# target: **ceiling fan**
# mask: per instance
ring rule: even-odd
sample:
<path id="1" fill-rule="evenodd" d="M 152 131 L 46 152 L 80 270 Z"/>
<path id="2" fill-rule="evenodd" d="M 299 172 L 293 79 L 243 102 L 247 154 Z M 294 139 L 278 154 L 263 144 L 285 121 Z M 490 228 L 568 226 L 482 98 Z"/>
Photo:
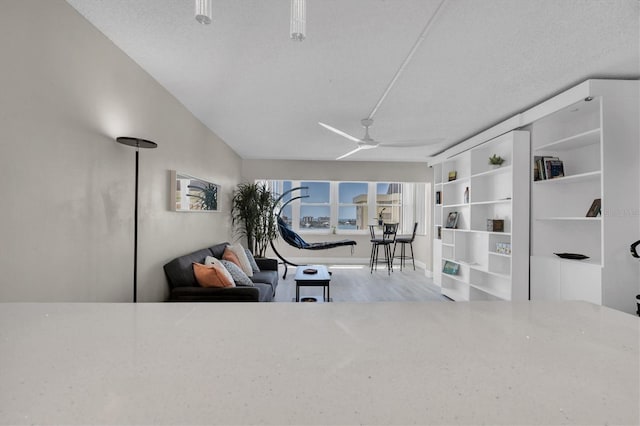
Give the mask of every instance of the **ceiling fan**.
<path id="1" fill-rule="evenodd" d="M 361 150 L 371 149 L 380 147 L 401 148 L 405 148 L 425 146 L 437 143 L 443 141 L 443 138 L 432 139 L 419 141 L 401 141 L 397 143 L 385 143 L 377 141 L 370 137 L 369 132 L 369 127 L 373 125 L 373 119 L 369 118 L 361 119 L 361 123 L 365 130 L 364 137 L 360 139 L 340 130 L 321 122 L 317 123 L 327 129 L 356 143 L 358 147 L 335 159 L 339 160 L 349 156 Z"/>

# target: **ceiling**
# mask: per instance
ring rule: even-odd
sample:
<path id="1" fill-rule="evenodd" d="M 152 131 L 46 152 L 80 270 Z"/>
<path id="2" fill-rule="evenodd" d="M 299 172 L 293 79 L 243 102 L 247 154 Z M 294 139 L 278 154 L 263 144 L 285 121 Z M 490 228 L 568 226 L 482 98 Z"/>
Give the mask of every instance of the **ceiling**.
<path id="1" fill-rule="evenodd" d="M 359 120 L 368 117 L 439 4 L 441 0 L 307 0 L 307 39 L 298 43 L 288 38 L 290 0 L 213 0 L 213 24 L 206 26 L 195 22 L 193 0 L 66 0 L 189 109 L 198 118 L 245 159 L 332 160 L 356 147 L 354 143 L 318 125 L 319 120 L 359 138 L 365 134 Z M 437 143 L 417 148 L 382 148 L 359 151 L 347 160 L 384 161 L 421 161 L 587 78 L 640 78 L 639 4 L 638 0 L 447 0 L 436 17 L 426 37 L 376 113 L 370 132 L 373 139 L 384 141 L 444 139 Z"/>

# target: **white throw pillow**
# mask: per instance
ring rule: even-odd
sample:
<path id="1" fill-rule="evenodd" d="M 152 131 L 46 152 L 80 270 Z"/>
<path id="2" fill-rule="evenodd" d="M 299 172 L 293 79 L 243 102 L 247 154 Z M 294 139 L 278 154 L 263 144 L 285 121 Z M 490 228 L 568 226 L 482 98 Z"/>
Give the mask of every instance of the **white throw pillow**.
<path id="1" fill-rule="evenodd" d="M 235 282 L 233 278 L 233 277 L 220 260 L 212 256 L 207 256 L 205 259 L 205 265 L 218 265 L 222 268 L 221 269 L 225 275 L 231 282 Z"/>
<path id="2" fill-rule="evenodd" d="M 245 250 L 241 244 L 228 245 L 227 248 L 235 254 L 240 262 L 240 266 L 243 271 L 249 277 L 253 277 L 253 270 L 246 254 Z"/>

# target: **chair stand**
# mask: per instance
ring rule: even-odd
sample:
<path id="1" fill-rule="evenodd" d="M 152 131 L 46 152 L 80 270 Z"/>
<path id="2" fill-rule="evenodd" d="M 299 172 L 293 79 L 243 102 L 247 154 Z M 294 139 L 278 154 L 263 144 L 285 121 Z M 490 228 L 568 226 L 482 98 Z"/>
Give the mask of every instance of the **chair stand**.
<path id="1" fill-rule="evenodd" d="M 411 241 L 396 241 L 394 245 L 393 252 L 393 259 L 400 258 L 400 270 L 402 270 L 405 264 L 405 259 L 412 259 L 413 269 L 415 272 L 415 263 L 413 249 Z M 411 256 L 406 256 L 405 248 L 406 244 L 409 244 L 411 253 Z M 399 257 L 395 255 L 397 243 L 401 244 L 400 252 Z"/>

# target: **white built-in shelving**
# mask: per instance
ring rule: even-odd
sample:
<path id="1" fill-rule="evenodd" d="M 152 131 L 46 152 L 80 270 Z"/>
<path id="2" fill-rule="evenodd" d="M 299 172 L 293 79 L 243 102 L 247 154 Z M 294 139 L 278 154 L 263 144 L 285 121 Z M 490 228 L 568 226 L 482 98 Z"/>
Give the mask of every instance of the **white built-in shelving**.
<path id="1" fill-rule="evenodd" d="M 639 220 L 624 212 L 633 212 L 639 206 L 638 181 L 639 172 L 638 115 L 639 81 L 589 80 L 523 113 L 523 120 L 529 124 L 523 128 L 531 132 L 531 167 L 533 171 L 536 156 L 558 157 L 563 163 L 565 176 L 552 179 L 531 181 L 531 238 L 530 283 L 532 300 L 584 300 L 631 312 L 635 295 L 640 290 L 639 265 L 628 254 L 629 244 L 640 237 Z M 594 199 L 601 199 L 601 214 L 597 217 L 585 217 Z M 576 253 L 588 256 L 585 260 L 561 259 L 553 253 Z"/>
<path id="2" fill-rule="evenodd" d="M 528 300 L 528 260 L 529 152 L 529 134 L 525 131 L 512 131 L 434 165 L 434 193 L 439 193 L 434 200 L 434 280 L 441 288 L 441 293 L 456 301 L 481 300 Z M 487 220 L 500 219 L 504 224 L 503 231 L 487 231 Z M 494 153 L 504 158 L 505 162 L 499 167 L 491 166 L 488 160 Z M 447 228 L 447 217 L 454 212 L 458 214 L 458 222 L 456 228 Z M 445 264 L 457 264 L 457 273 L 453 274 L 443 272 Z M 498 247 L 508 245 L 510 253 L 498 253 Z M 455 172 L 456 179 L 449 181 L 450 172 Z"/>

